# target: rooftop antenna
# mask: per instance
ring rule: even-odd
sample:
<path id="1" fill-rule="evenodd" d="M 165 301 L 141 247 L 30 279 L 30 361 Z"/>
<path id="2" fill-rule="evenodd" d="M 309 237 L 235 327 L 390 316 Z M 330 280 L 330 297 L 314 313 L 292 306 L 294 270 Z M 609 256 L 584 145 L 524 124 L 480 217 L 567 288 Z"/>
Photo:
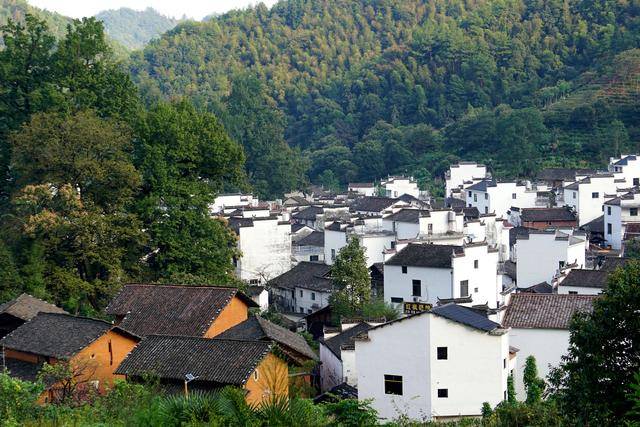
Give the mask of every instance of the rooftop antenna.
<path id="1" fill-rule="evenodd" d="M 184 388 L 185 396 L 188 400 L 189 396 L 188 385 L 190 382 L 199 378 L 199 376 L 196 376 L 191 373 L 187 373 L 186 375 L 185 373 Z"/>

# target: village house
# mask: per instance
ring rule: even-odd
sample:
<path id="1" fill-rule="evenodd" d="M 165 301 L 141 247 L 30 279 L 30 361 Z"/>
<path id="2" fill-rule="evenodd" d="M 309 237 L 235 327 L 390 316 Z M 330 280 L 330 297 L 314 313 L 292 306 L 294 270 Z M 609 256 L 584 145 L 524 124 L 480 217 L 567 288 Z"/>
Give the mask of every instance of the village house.
<path id="1" fill-rule="evenodd" d="M 291 195 L 293 196 L 286 197 L 282 202 L 283 209 L 284 208 L 298 208 L 311 205 L 309 201 L 303 197 L 298 195 Z"/>
<path id="2" fill-rule="evenodd" d="M 24 380 L 35 381 L 37 374 L 44 364 L 68 363 L 74 376 L 74 380 L 79 389 L 83 387 L 104 391 L 118 377 L 114 372 L 125 356 L 139 343 L 139 337 L 118 327 L 113 327 L 110 323 L 100 320 L 83 317 L 77 317 L 62 313 L 40 313 L 10 333 L 0 341 L 5 366 L 11 374 Z M 44 402 L 56 401 L 63 398 L 64 388 L 62 383 L 48 384 L 40 400 Z"/>
<path id="3" fill-rule="evenodd" d="M 337 386 L 345 383 L 357 388 L 357 376 L 355 354 L 355 337 L 371 328 L 372 324 L 365 322 L 342 324 L 339 332 L 329 333 L 325 332 L 324 336 L 319 342 L 321 389 L 324 392 L 332 389 Z"/>
<path id="4" fill-rule="evenodd" d="M 370 216 L 347 223 L 341 222 L 335 222 L 327 226 L 324 233 L 324 262 L 332 266 L 341 249 L 347 245 L 349 239 L 354 238 L 359 239 L 360 245 L 364 250 L 367 261 L 367 267 L 384 260 L 384 255 L 386 251 L 395 247 L 396 240 L 394 232 L 385 229 L 382 223 L 382 217 L 376 217 Z"/>
<path id="5" fill-rule="evenodd" d="M 161 385 L 169 392 L 184 393 L 188 390 L 193 391 L 211 392 L 227 386 L 239 387 L 245 390 L 247 403 L 259 404 L 275 397 L 288 395 L 288 367 L 286 362 L 274 353 L 275 347 L 271 341 L 213 339 L 179 336 L 147 336 L 139 344 L 120 365 L 116 372 L 132 381 L 140 380 L 150 373 L 158 377 Z M 186 379 L 192 379 L 187 385 Z"/>
<path id="6" fill-rule="evenodd" d="M 544 379 L 548 376 L 551 367 L 558 366 L 563 355 L 567 353 L 569 342 L 569 324 L 574 314 L 579 311 L 591 311 L 596 297 L 588 295 L 571 295 L 521 293 L 512 295 L 503 320 L 503 326 L 510 329 L 510 344 L 520 350 L 518 356 L 518 366 L 516 370 L 514 379 L 517 398 L 522 401 L 526 398 L 526 394 L 522 377 L 527 356 L 534 356 L 536 359 L 539 377 Z"/>
<path id="7" fill-rule="evenodd" d="M 314 231 L 314 229 L 306 225 L 293 222 L 291 225 L 291 239 L 292 243 L 294 243 L 310 234 Z"/>
<path id="8" fill-rule="evenodd" d="M 265 286 L 259 285 L 251 285 L 246 288 L 246 293 L 251 299 L 260 308 L 260 312 L 266 312 L 269 308 L 269 298 L 268 291 Z"/>
<path id="9" fill-rule="evenodd" d="M 577 217 L 574 211 L 566 207 L 557 207 L 553 208 L 525 208 L 518 211 L 519 223 L 513 225 L 520 225 L 529 228 L 533 228 L 543 230 L 550 227 L 569 228 L 573 228 L 577 227 Z"/>
<path id="10" fill-rule="evenodd" d="M 397 198 L 403 195 L 409 195 L 419 199 L 422 197 L 417 182 L 413 177 L 395 176 L 391 176 L 382 181 L 380 185 L 386 197 Z"/>
<path id="11" fill-rule="evenodd" d="M 280 350 L 286 354 L 288 359 L 294 364 L 299 366 L 311 361 L 319 359 L 307 342 L 304 337 L 287 329 L 273 323 L 259 316 L 253 316 L 245 321 L 227 330 L 216 337 L 216 339 L 243 340 L 254 340 L 272 342 L 277 345 Z"/>
<path id="12" fill-rule="evenodd" d="M 347 188 L 349 192 L 356 193 L 363 196 L 375 196 L 376 192 L 374 183 L 349 183 Z"/>
<path id="13" fill-rule="evenodd" d="M 236 270 L 236 275 L 242 280 L 252 284 L 260 284 L 290 269 L 292 264 L 291 259 L 291 226 L 289 222 L 283 220 L 277 215 L 265 215 L 263 210 L 258 217 L 235 216 L 228 219 L 229 227 L 238 235 L 237 247 L 241 254 L 240 258 L 233 259 Z"/>
<path id="14" fill-rule="evenodd" d="M 540 171 L 537 176 L 536 180 L 545 184 L 555 190 L 562 191 L 563 187 L 569 184 L 580 180 L 596 173 L 596 170 L 590 169 L 553 168 L 547 168 Z"/>
<path id="15" fill-rule="evenodd" d="M 445 175 L 445 197 L 451 197 L 464 198 L 462 190 L 476 182 L 483 180 L 489 177 L 486 166 L 475 162 L 460 162 L 457 164 L 451 165 Z"/>
<path id="16" fill-rule="evenodd" d="M 507 398 L 507 380 L 512 366 L 509 345 L 509 332 L 496 323 L 468 308 L 453 304 L 447 304 L 370 328 L 355 340 L 358 400 L 372 399 L 372 406 L 383 420 L 390 421 L 403 414 L 411 420 L 423 421 L 432 420 L 437 421 L 480 416 L 483 402 L 487 402 L 493 407 Z"/>
<path id="17" fill-rule="evenodd" d="M 475 207 L 479 210 L 480 214 L 494 213 L 496 216 L 506 218 L 512 207 L 524 208 L 535 207 L 539 205 L 538 196 L 538 191 L 543 192 L 549 190 L 545 187 L 540 190 L 529 188 L 524 184 L 513 182 L 499 182 L 492 179 L 480 181 L 470 186 L 465 189 L 467 207 Z"/>
<path id="18" fill-rule="evenodd" d="M 577 213 L 578 219 L 578 225 L 582 226 L 594 220 L 603 215 L 603 206 L 604 202 L 615 197 L 617 190 L 617 186 L 613 174 L 601 174 L 597 175 L 592 175 L 564 187 L 564 204 L 572 208 Z"/>
<path id="19" fill-rule="evenodd" d="M 324 262 L 324 231 L 313 231 L 313 232 L 299 240 L 292 243 L 292 255 L 297 263 L 305 261 L 314 262 Z"/>
<path id="20" fill-rule="evenodd" d="M 212 215 L 223 214 L 229 208 L 235 209 L 239 207 L 252 206 L 257 206 L 260 201 L 251 194 L 233 193 L 219 195 L 215 198 L 209 209 Z"/>
<path id="21" fill-rule="evenodd" d="M 570 234 L 557 230 L 538 230 L 528 229 L 526 233 L 517 235 L 516 240 L 514 260 L 517 264 L 517 286 L 522 289 L 545 281 L 551 283 L 561 270 L 568 268 L 584 268 L 586 264 L 585 255 L 588 246 L 588 242 L 584 234 L 577 232 Z"/>
<path id="22" fill-rule="evenodd" d="M 259 306 L 253 300 L 235 288 L 204 286 L 139 284 L 126 284 L 112 300 L 105 310 L 107 314 L 114 316 L 116 325 L 140 337 L 151 335 L 170 335 L 191 336 L 211 338 L 248 319 L 248 308 Z"/>
<path id="23" fill-rule="evenodd" d="M 636 188 L 620 196 L 604 202 L 604 236 L 607 245 L 611 246 L 612 249 L 618 250 L 622 249 L 627 229 L 634 224 L 640 224 L 640 217 L 639 213 L 640 205 L 640 188 Z"/>
<path id="24" fill-rule="evenodd" d="M 25 293 L 17 297 L 0 305 L 0 339 L 12 331 L 33 318 L 39 313 L 66 313 L 66 311 L 54 305 Z"/>
<path id="25" fill-rule="evenodd" d="M 330 266 L 321 263 L 307 262 L 300 262 L 295 267 L 279 276 L 272 279 L 269 283 L 271 302 L 286 312 L 293 312 L 303 314 L 311 313 L 329 305 L 329 298 L 333 289 L 330 277 Z"/>
<path id="26" fill-rule="evenodd" d="M 557 293 L 560 294 L 598 295 L 603 292 L 607 285 L 608 279 L 610 272 L 605 270 L 571 269 L 565 277 L 562 277 L 557 283 Z"/>
<path id="27" fill-rule="evenodd" d="M 336 204 L 338 205 L 326 206 L 311 206 L 294 213 L 291 217 L 294 222 L 299 224 L 303 224 L 315 230 L 321 231 L 325 229 L 326 224 L 337 220 L 350 218 L 349 207 L 343 204 Z"/>
<path id="28" fill-rule="evenodd" d="M 416 209 L 404 208 L 394 213 L 383 217 L 382 224 L 383 228 L 394 232 L 397 240 L 417 239 L 445 244 L 458 243 L 462 244 L 464 226 L 463 213 L 457 213 L 451 209 L 442 209 L 422 210 Z"/>
<path id="29" fill-rule="evenodd" d="M 384 263 L 384 301 L 402 306 L 406 303 L 424 303 L 435 305 L 441 300 L 453 299 L 476 305 L 485 304 L 492 308 L 498 308 L 503 304 L 502 287 L 497 275 L 498 253 L 485 243 L 468 244 L 463 246 L 424 244 L 413 243 L 406 246 Z"/>
<path id="30" fill-rule="evenodd" d="M 351 212 L 359 215 L 368 216 L 380 217 L 386 214 L 395 212 L 403 207 L 408 206 L 408 203 L 404 202 L 397 198 L 381 197 L 360 197 L 353 202 L 350 207 Z"/>
<path id="31" fill-rule="evenodd" d="M 622 155 L 621 157 L 615 158 L 610 158 L 609 165 L 609 172 L 614 174 L 618 178 L 622 178 L 627 187 L 636 186 L 640 186 L 640 158 L 635 155 Z"/>

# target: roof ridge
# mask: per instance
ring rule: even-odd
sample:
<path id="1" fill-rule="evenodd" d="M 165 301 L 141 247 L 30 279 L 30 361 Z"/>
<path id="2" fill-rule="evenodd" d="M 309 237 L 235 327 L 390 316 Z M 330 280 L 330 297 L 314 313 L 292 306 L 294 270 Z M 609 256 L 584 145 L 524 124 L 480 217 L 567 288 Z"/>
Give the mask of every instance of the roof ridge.
<path id="1" fill-rule="evenodd" d="M 231 286 L 221 286 L 213 284 L 208 285 L 204 284 L 200 285 L 182 284 L 175 283 L 171 284 L 155 283 L 143 283 L 131 282 L 123 285 L 123 289 L 126 286 L 152 287 L 160 287 L 183 288 L 203 288 L 226 289 L 239 290 L 239 288 Z"/>
<path id="2" fill-rule="evenodd" d="M 61 316 L 84 320 L 89 320 L 102 323 L 113 326 L 112 322 L 102 319 L 86 316 L 82 316 L 74 315 L 69 313 L 51 312 L 39 312 L 33 319 L 29 320 L 29 322 L 38 317 L 39 316 L 49 316 L 47 315 Z"/>

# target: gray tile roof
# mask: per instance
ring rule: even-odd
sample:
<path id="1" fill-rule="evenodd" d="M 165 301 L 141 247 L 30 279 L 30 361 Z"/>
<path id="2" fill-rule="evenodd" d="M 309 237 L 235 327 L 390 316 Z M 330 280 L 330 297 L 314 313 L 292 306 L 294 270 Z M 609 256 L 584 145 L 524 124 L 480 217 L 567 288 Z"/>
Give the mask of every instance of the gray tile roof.
<path id="1" fill-rule="evenodd" d="M 499 324 L 490 320 L 486 317 L 479 314 L 475 311 L 469 308 L 452 303 L 450 303 L 435 307 L 430 311 L 436 315 L 486 332 L 490 332 L 500 328 Z"/>
<path id="2" fill-rule="evenodd" d="M 227 385 L 235 385 L 242 386 L 271 349 L 273 344 L 265 341 L 249 341 L 170 336 L 152 336 L 145 337 L 123 361 L 117 369 L 116 374 L 131 376 L 141 376 L 146 373 L 153 373 L 165 380 L 183 381 L 186 374 L 191 374 L 200 378 L 196 381 Z"/>
<path id="3" fill-rule="evenodd" d="M 299 220 L 315 220 L 317 215 L 321 214 L 325 211 L 323 207 L 315 206 L 310 206 L 293 214 L 292 218 Z"/>
<path id="4" fill-rule="evenodd" d="M 68 359 L 107 332 L 112 327 L 110 323 L 100 320 L 57 313 L 40 313 L 36 317 L 20 326 L 1 340 L 0 344 L 8 348 L 24 352 L 61 359 Z"/>
<path id="5" fill-rule="evenodd" d="M 398 202 L 399 199 L 383 197 L 367 196 L 356 199 L 354 203 L 350 206 L 353 211 L 371 212 L 381 212 L 386 209 Z"/>
<path id="6" fill-rule="evenodd" d="M 65 310 L 47 302 L 24 293 L 17 297 L 0 305 L 0 314 L 7 314 L 26 321 L 31 319 L 36 316 L 39 312 L 52 313 L 67 313 Z"/>
<path id="7" fill-rule="evenodd" d="M 576 214 L 567 208 L 524 208 L 521 212 L 521 217 L 522 221 L 531 222 L 541 222 L 564 221 L 576 221 Z"/>
<path id="8" fill-rule="evenodd" d="M 424 244 L 409 244 L 388 260 L 384 265 L 405 266 L 436 268 L 451 268 L 451 259 L 454 253 L 459 255 L 464 253 L 462 246 L 446 245 Z"/>
<path id="9" fill-rule="evenodd" d="M 297 246 L 309 246 L 324 247 L 324 232 L 317 231 L 313 231 L 313 232 L 294 243 L 293 244 Z"/>
<path id="10" fill-rule="evenodd" d="M 322 340 L 322 342 L 337 358 L 341 360 L 341 351 L 343 348 L 348 349 L 353 349 L 355 344 L 354 341 L 355 337 L 371 328 L 369 324 L 365 322 L 362 322 L 330 338 Z"/>
<path id="11" fill-rule="evenodd" d="M 540 283 L 530 286 L 526 288 L 519 288 L 520 293 L 521 292 L 528 293 L 545 294 L 549 294 L 553 292 L 553 287 L 547 282 L 545 281 Z"/>
<path id="12" fill-rule="evenodd" d="M 613 165 L 618 166 L 624 166 L 628 165 L 628 162 L 634 160 L 636 160 L 636 156 L 634 155 L 630 155 L 622 158 L 613 164 Z"/>
<path id="13" fill-rule="evenodd" d="M 420 217 L 427 217 L 430 215 L 428 210 L 410 209 L 407 208 L 399 210 L 399 211 L 384 218 L 384 219 L 398 222 L 413 223 L 418 223 Z"/>
<path id="14" fill-rule="evenodd" d="M 604 289 L 607 285 L 608 277 L 610 273 L 609 271 L 580 269 L 572 269 L 565 279 L 560 284 L 560 286 L 580 287 L 597 288 Z"/>
<path id="15" fill-rule="evenodd" d="M 299 262 L 295 267 L 270 281 L 272 286 L 288 289 L 292 289 L 296 287 L 302 287 L 306 289 L 328 292 L 332 290 L 332 283 L 329 275 L 331 267 L 323 263 L 307 262 Z"/>
<path id="16" fill-rule="evenodd" d="M 289 349 L 299 354 L 291 354 L 287 351 L 289 355 L 296 359 L 300 359 L 299 355 L 303 356 L 307 359 L 316 360 L 317 356 L 302 336 L 287 329 L 268 321 L 259 316 L 255 316 L 225 331 L 216 337 L 222 339 L 249 340 L 270 340 L 276 342 L 284 350 Z"/>
<path id="17" fill-rule="evenodd" d="M 256 303 L 235 288 L 204 286 L 159 285 L 147 284 L 128 284 L 115 296 L 106 309 L 107 314 L 125 317 L 118 326 L 141 337 L 154 334 L 169 335 L 203 336 L 220 313 L 235 295 L 251 307 L 257 307 Z"/>
<path id="18" fill-rule="evenodd" d="M 568 329 L 571 319 L 576 312 L 590 312 L 593 308 L 593 303 L 597 296 L 585 295 L 543 294 L 521 293 L 512 295 L 503 320 L 504 327 L 521 328 L 562 329 Z"/>
<path id="19" fill-rule="evenodd" d="M 548 168 L 540 171 L 537 177 L 537 179 L 545 181 L 567 181 L 575 179 L 576 174 L 581 175 L 587 175 L 596 173 L 596 171 L 591 169 L 580 169 L 558 168 Z"/>
<path id="20" fill-rule="evenodd" d="M 489 180 L 483 180 L 476 183 L 466 188 L 465 191 L 479 191 L 486 192 L 488 187 L 496 187 L 497 185 L 495 179 L 491 179 Z"/>

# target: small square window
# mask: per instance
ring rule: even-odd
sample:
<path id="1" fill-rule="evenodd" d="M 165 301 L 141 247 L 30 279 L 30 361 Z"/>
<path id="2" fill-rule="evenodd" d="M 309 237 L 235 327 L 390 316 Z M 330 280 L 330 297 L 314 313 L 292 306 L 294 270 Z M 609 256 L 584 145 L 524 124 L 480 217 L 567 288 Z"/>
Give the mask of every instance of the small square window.
<path id="1" fill-rule="evenodd" d="M 568 294 L 572 295 L 576 295 L 579 293 L 576 291 L 568 291 Z"/>
<path id="2" fill-rule="evenodd" d="M 487 214 L 488 214 L 488 207 L 485 207 L 484 209 L 484 213 Z"/>
<path id="3" fill-rule="evenodd" d="M 505 357 L 503 360 L 503 368 L 506 369 L 507 367 L 507 360 Z"/>
<path id="4" fill-rule="evenodd" d="M 639 186 L 640 184 L 640 178 L 633 178 L 633 186 Z"/>
<path id="5" fill-rule="evenodd" d="M 304 314 L 304 308 L 303 307 L 299 307 L 299 312 L 303 314 Z"/>
<path id="6" fill-rule="evenodd" d="M 517 199 L 517 194 L 516 193 L 512 193 L 512 199 Z"/>
<path id="7" fill-rule="evenodd" d="M 563 268 L 565 265 L 565 261 L 559 261 L 559 268 Z"/>
<path id="8" fill-rule="evenodd" d="M 485 193 L 484 196 L 485 200 L 488 200 L 488 193 Z"/>
<path id="9" fill-rule="evenodd" d="M 468 289 L 469 291 L 469 281 L 467 280 L 462 280 L 464 281 L 460 281 L 460 297 L 465 297 L 469 295 Z"/>
<path id="10" fill-rule="evenodd" d="M 315 292 L 311 292 L 311 300 L 315 300 L 316 298 Z"/>
<path id="11" fill-rule="evenodd" d="M 384 374 L 384 382 L 385 394 L 399 395 L 403 395 L 403 377 L 395 375 L 390 375 Z"/>
<path id="12" fill-rule="evenodd" d="M 312 309 L 307 309 L 307 313 L 310 314 L 313 312 Z"/>
<path id="13" fill-rule="evenodd" d="M 447 360 L 448 358 L 448 348 L 446 347 L 437 347 L 437 359 L 440 360 Z"/>
<path id="14" fill-rule="evenodd" d="M 311 255 L 310 258 L 310 262 L 315 262 L 319 261 L 319 256 L 317 255 Z"/>
<path id="15" fill-rule="evenodd" d="M 468 193 L 469 198 L 470 197 L 472 196 L 472 192 L 470 190 Z"/>
<path id="16" fill-rule="evenodd" d="M 402 303 L 404 302 L 403 298 L 399 297 L 391 297 L 391 302 L 394 303 Z"/>
<path id="17" fill-rule="evenodd" d="M 638 216 L 638 208 L 630 208 L 630 216 Z"/>
<path id="18" fill-rule="evenodd" d="M 395 241 L 391 241 L 391 244 L 390 242 L 391 249 L 395 249 L 396 245 L 396 242 Z"/>
<path id="19" fill-rule="evenodd" d="M 478 293 L 479 292 L 479 288 L 477 287 L 475 288 L 474 289 L 474 293 Z"/>
<path id="20" fill-rule="evenodd" d="M 414 279 L 413 281 L 412 279 L 412 288 L 413 296 L 421 296 L 421 280 L 418 280 Z"/>
<path id="21" fill-rule="evenodd" d="M 576 192 L 572 192 L 572 195 L 573 199 L 576 199 L 576 195 L 577 193 Z"/>
<path id="22" fill-rule="evenodd" d="M 407 274 L 407 266 L 402 266 L 401 269 L 402 270 L 402 274 Z"/>
<path id="23" fill-rule="evenodd" d="M 438 389 L 437 392 L 438 398 L 448 398 L 448 389 Z"/>
<path id="24" fill-rule="evenodd" d="M 592 192 L 592 198 L 595 199 L 599 198 L 599 192 Z"/>
<path id="25" fill-rule="evenodd" d="M 478 269 L 479 267 L 479 260 L 474 260 L 474 269 Z"/>

